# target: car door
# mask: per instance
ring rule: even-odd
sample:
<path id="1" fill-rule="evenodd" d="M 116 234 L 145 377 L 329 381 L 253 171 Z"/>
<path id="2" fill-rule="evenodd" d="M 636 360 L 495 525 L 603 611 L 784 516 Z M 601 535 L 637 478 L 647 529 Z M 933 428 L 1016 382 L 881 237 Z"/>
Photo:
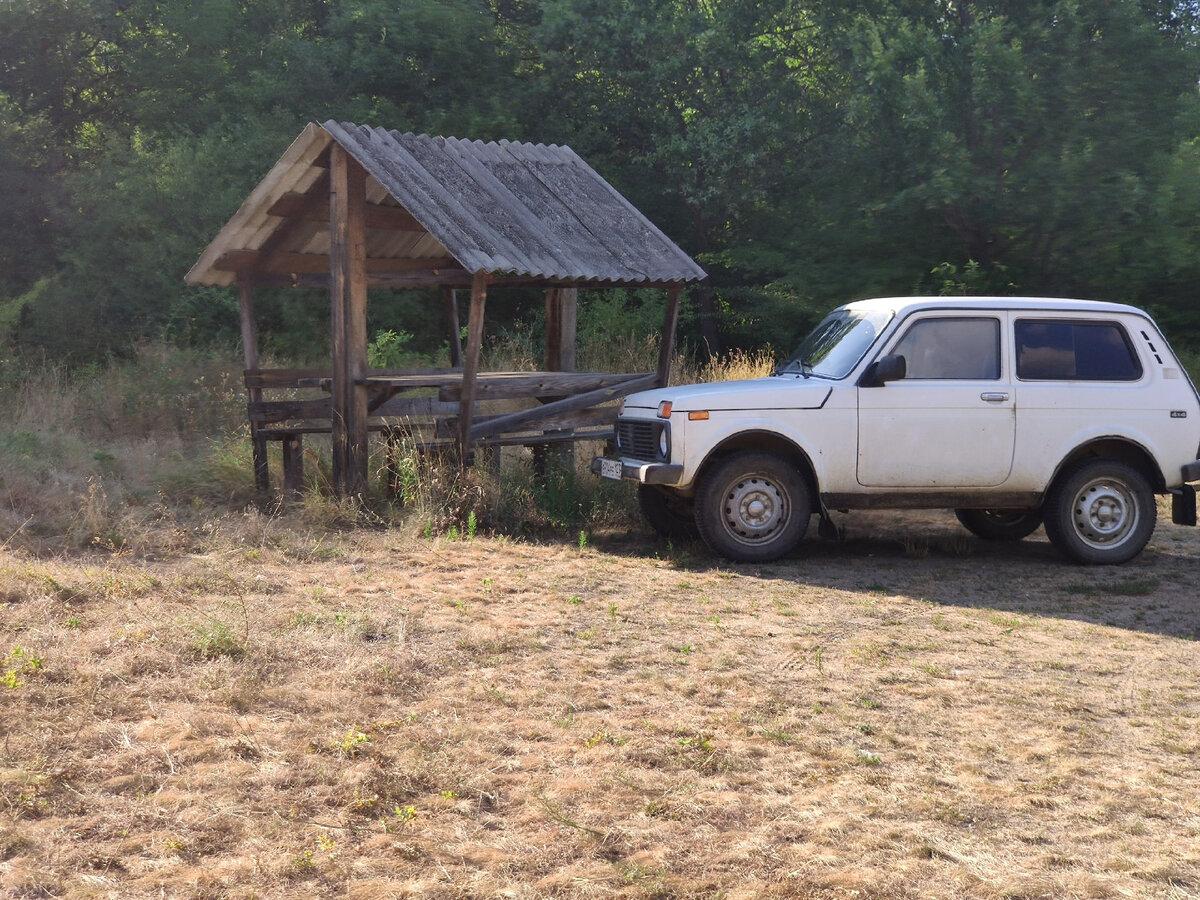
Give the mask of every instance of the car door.
<path id="1" fill-rule="evenodd" d="M 858 481 L 862 486 L 943 490 L 991 487 L 1003 484 L 1011 472 L 1015 439 L 1015 391 L 1002 346 L 1006 331 L 1003 316 L 993 312 L 939 311 L 910 317 L 881 353 L 905 356 L 907 372 L 905 378 L 876 387 L 858 387 Z"/>

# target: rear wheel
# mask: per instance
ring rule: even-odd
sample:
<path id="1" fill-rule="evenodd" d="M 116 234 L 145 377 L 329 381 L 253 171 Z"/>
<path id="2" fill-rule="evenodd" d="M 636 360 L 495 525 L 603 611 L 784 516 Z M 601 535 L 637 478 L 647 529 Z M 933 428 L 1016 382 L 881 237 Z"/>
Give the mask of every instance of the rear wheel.
<path id="1" fill-rule="evenodd" d="M 1147 544 L 1155 526 L 1157 513 L 1154 495 L 1147 479 L 1139 470 L 1125 463 L 1112 460 L 1089 460 L 1061 474 L 1048 492 L 1043 510 L 1045 529 L 1052 544 L 1065 555 L 1078 562 L 1086 564 L 1120 564 L 1136 556 Z"/>
<path id="2" fill-rule="evenodd" d="M 808 487 L 799 471 L 776 456 L 764 452 L 744 451 L 729 456 L 717 463 L 703 478 L 696 499 L 696 522 L 702 538 L 714 552 L 735 561 L 760 562 L 776 559 L 792 551 L 803 537 L 812 513 L 812 501 Z"/>
<path id="3" fill-rule="evenodd" d="M 690 539 L 697 536 L 693 501 L 669 489 L 639 483 L 637 491 L 639 507 L 645 519 L 660 536 L 671 540 Z"/>
<path id="4" fill-rule="evenodd" d="M 956 509 L 955 515 L 963 526 L 974 535 L 987 540 L 1002 541 L 1015 541 L 1023 539 L 1037 529 L 1042 522 L 1042 515 L 1039 510 L 1017 509 Z"/>

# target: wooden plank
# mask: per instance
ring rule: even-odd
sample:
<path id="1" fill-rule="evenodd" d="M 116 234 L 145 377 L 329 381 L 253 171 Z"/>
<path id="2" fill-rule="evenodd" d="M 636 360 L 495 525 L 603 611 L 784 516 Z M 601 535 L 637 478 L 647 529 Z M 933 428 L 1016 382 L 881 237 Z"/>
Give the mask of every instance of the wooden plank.
<path id="1" fill-rule="evenodd" d="M 253 272 L 280 274 L 312 275 L 316 274 L 327 275 L 331 269 L 330 257 L 323 255 L 286 252 L 277 252 L 272 255 L 266 255 L 261 251 L 236 250 L 225 254 L 215 263 L 214 268 L 239 274 Z M 402 259 L 380 257 L 365 259 L 366 271 L 371 274 L 402 274 L 456 268 L 458 264 L 450 257 Z"/>
<path id="2" fill-rule="evenodd" d="M 550 415 L 543 419 L 539 419 L 535 424 L 523 429 L 511 429 L 511 431 L 561 431 L 585 428 L 592 428 L 615 424 L 617 417 L 617 406 L 602 406 Z M 507 417 L 513 414 L 499 414 L 473 417 L 473 427 L 482 426 Z M 449 434 L 457 431 L 457 417 L 453 417 L 439 421 L 439 432 Z M 529 411 L 540 413 L 544 412 L 545 407 L 538 407 Z"/>
<path id="3" fill-rule="evenodd" d="M 365 495 L 368 469 L 367 390 L 360 382 L 367 372 L 366 300 L 367 296 L 365 206 L 366 172 L 344 149 L 334 144 L 330 160 L 330 282 L 333 379 L 331 388 L 332 456 L 334 491 L 338 497 L 360 497 Z"/>
<path id="4" fill-rule="evenodd" d="M 681 286 L 677 285 L 668 289 L 668 296 L 660 345 L 660 351 L 657 372 L 657 387 L 666 387 L 669 380 L 671 363 L 674 354 L 675 338 L 678 322 L 680 299 L 682 290 Z"/>
<path id="5" fill-rule="evenodd" d="M 401 207 L 367 203 L 365 211 L 367 229 L 425 232 L 426 230 L 414 217 Z M 302 218 L 312 221 L 326 221 L 327 217 L 319 206 L 314 209 L 311 204 L 309 194 L 290 192 L 280 197 L 267 211 L 269 215 L 285 218 Z"/>
<path id="6" fill-rule="evenodd" d="M 463 375 L 458 399 L 460 404 L 458 438 L 460 461 L 465 466 L 469 460 L 469 452 L 472 439 L 471 426 L 477 386 L 476 382 L 482 342 L 483 324 L 489 278 L 486 273 L 480 272 L 473 277 L 468 323 L 467 343 L 463 365 Z"/>
<path id="7" fill-rule="evenodd" d="M 553 420 L 562 413 L 573 412 L 601 404 L 637 391 L 652 387 L 657 379 L 657 374 L 650 374 L 613 386 L 603 388 L 552 402 L 536 408 L 501 416 L 472 428 L 470 434 L 471 441 L 491 435 L 533 428 L 541 428 L 543 422 Z"/>
<path id="8" fill-rule="evenodd" d="M 330 419 L 332 412 L 332 404 L 330 396 L 317 399 L 305 400 L 259 401 L 248 405 L 250 421 L 255 425 L 267 425 L 297 419 Z"/>
<path id="9" fill-rule="evenodd" d="M 627 374 L 581 373 L 536 373 L 522 374 L 482 373 L 476 385 L 475 400 L 539 398 L 559 398 L 604 387 L 613 386 L 644 377 L 645 373 Z M 453 401 L 461 398 L 461 386 L 457 382 L 443 386 L 439 391 L 439 399 Z"/>

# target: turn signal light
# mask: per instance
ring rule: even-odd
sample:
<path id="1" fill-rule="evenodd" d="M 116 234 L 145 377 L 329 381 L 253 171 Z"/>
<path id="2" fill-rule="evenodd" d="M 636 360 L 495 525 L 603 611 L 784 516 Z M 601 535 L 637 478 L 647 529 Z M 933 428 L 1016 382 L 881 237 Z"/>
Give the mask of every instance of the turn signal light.
<path id="1" fill-rule="evenodd" d="M 673 406 L 672 401 L 663 401 L 659 404 L 657 413 L 658 417 L 664 419 L 669 419 L 671 416 Z"/>
<path id="2" fill-rule="evenodd" d="M 688 421 L 704 421 L 709 419 L 709 411 L 706 410 L 702 411 L 690 411 L 688 414 Z"/>

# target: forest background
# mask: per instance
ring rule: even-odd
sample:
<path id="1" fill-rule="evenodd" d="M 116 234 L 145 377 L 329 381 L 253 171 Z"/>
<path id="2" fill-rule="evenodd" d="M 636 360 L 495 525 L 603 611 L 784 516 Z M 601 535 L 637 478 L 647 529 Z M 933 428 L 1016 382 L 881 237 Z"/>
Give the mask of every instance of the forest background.
<path id="1" fill-rule="evenodd" d="M 147 338 L 200 348 L 237 345 L 236 297 L 226 291 L 185 287 L 182 275 L 307 121 L 330 119 L 457 137 L 569 144 L 705 267 L 711 277 L 690 295 L 683 337 L 695 347 L 719 350 L 771 343 L 784 350 L 828 307 L 860 296 L 954 291 L 1064 295 L 1132 302 L 1151 308 L 1177 344 L 1200 341 L 1200 310 L 1191 293 L 1200 265 L 1200 16 L 1197 3 L 1172 0 L 836 0 L 210 0 L 0 0 L 0 339 L 7 355 L 86 363 L 119 356 Z M 260 328 L 267 352 L 289 359 L 319 359 L 327 339 L 327 297 L 264 296 Z M 434 356 L 445 335 L 429 326 L 426 299 L 408 294 L 373 300 L 371 328 L 411 336 L 411 349 Z M 661 298 L 628 291 L 605 300 L 608 315 L 652 331 Z M 521 313 L 496 306 L 497 329 Z"/>

